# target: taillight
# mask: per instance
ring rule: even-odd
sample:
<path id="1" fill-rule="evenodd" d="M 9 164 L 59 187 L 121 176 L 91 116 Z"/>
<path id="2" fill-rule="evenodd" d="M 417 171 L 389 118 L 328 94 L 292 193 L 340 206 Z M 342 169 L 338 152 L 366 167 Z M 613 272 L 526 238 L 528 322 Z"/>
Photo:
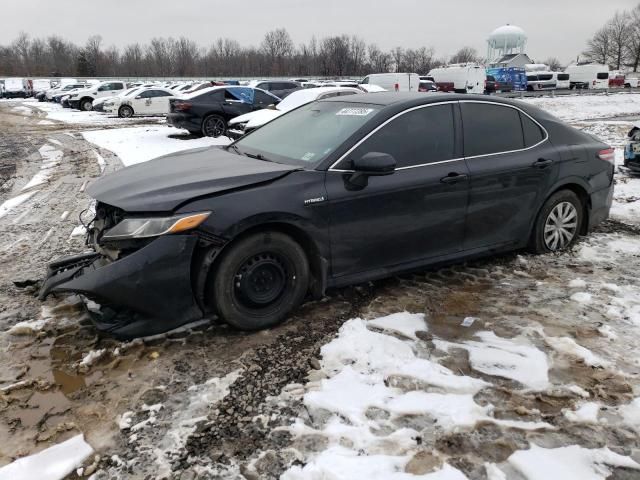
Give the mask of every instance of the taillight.
<path id="1" fill-rule="evenodd" d="M 597 155 L 600 159 L 608 162 L 612 164 L 615 164 L 615 152 L 613 148 L 610 148 L 599 151 Z"/>
<path id="2" fill-rule="evenodd" d="M 191 102 L 176 100 L 178 101 L 174 101 L 173 106 L 175 111 L 180 111 L 185 112 L 190 110 L 192 106 Z"/>

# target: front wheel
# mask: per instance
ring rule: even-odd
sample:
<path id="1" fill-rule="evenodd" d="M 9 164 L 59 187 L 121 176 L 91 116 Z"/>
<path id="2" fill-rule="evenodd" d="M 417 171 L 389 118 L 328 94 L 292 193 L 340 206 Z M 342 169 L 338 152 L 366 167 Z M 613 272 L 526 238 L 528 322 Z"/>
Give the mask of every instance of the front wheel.
<path id="1" fill-rule="evenodd" d="M 225 120 L 221 116 L 215 115 L 210 115 L 204 119 L 202 126 L 202 132 L 203 136 L 207 136 L 216 138 L 222 136 L 226 131 L 227 126 Z"/>
<path id="2" fill-rule="evenodd" d="M 570 247 L 577 239 L 582 228 L 584 217 L 584 208 L 581 201 L 573 191 L 567 190 L 561 190 L 552 195 L 544 204 L 536 221 L 530 244 L 532 250 L 536 253 L 545 253 L 564 250 Z"/>
<path id="3" fill-rule="evenodd" d="M 118 116 L 121 118 L 130 118 L 132 117 L 134 113 L 133 109 L 129 106 L 125 105 L 126 106 L 121 106 L 118 111 Z"/>
<path id="4" fill-rule="evenodd" d="M 310 273 L 307 257 L 301 246 L 290 237 L 279 232 L 267 231 L 246 237 L 230 247 L 229 251 L 225 252 L 215 271 L 211 272 L 206 294 L 220 317 L 230 325 L 243 330 L 257 330 L 273 326 L 283 321 L 292 310 L 301 304 L 308 290 Z"/>
<path id="5" fill-rule="evenodd" d="M 93 101 L 89 99 L 85 99 L 81 101 L 80 105 L 80 109 L 83 111 L 91 111 L 93 107 L 92 102 Z"/>

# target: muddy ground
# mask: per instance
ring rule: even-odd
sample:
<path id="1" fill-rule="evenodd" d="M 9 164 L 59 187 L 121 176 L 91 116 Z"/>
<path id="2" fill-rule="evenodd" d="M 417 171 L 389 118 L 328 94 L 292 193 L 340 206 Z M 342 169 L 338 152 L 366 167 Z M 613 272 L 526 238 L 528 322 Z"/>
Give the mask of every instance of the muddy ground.
<path id="1" fill-rule="evenodd" d="M 300 394 L 309 380 L 317 380 L 319 351 L 349 318 L 372 318 L 401 311 L 427 313 L 430 330 L 421 340 L 432 350 L 434 338 L 455 343 L 469 338 L 476 330 L 489 328 L 502 337 L 513 337 L 530 328 L 542 329 L 536 343 L 557 358 L 549 375 L 554 384 L 574 384 L 589 392 L 591 399 L 611 408 L 629 403 L 640 392 L 640 358 L 636 352 L 638 326 L 630 324 L 628 317 L 612 318 L 603 314 L 611 300 L 605 291 L 593 291 L 594 303 L 584 304 L 570 301 L 569 281 L 579 278 L 591 284 L 639 285 L 640 252 L 631 248 L 613 254 L 608 246 L 612 240 L 640 245 L 639 227 L 610 220 L 566 254 L 534 256 L 516 253 L 473 263 L 404 276 L 331 292 L 321 301 L 306 304 L 282 326 L 255 334 L 240 333 L 214 321 L 201 323 L 166 335 L 125 343 L 97 334 L 76 297 L 52 298 L 43 303 L 36 299 L 37 281 L 42 277 L 46 263 L 61 255 L 83 252 L 83 235 L 71 235 L 91 201 L 83 191 L 89 181 L 122 166 L 117 157 L 84 141 L 79 133 L 85 126 L 46 121 L 35 104 L 25 104 L 32 112 L 14 109 L 18 102 L 0 102 L 0 203 L 26 192 L 35 193 L 0 219 L 0 466 L 81 433 L 97 452 L 81 472 L 83 478 L 97 472 L 96 479 L 199 478 L 277 478 L 287 467 L 301 460 L 291 451 L 306 453 L 322 450 L 322 439 L 295 439 L 276 427 L 288 425 L 301 414 Z M 481 424 L 464 433 L 426 433 L 421 442 L 426 452 L 436 451 L 471 478 L 484 478 L 483 462 L 502 462 L 510 453 L 534 440 L 540 445 L 578 444 L 590 448 L 605 446 L 640 460 L 640 439 L 635 431 L 619 424 L 578 424 L 567 421 L 562 410 L 573 408 L 582 397 L 564 391 L 541 393 L 522 391 L 505 379 L 489 378 L 495 387 L 481 391 L 477 400 L 494 403 L 499 418 L 544 421 L 558 427 L 552 431 L 526 431 Z M 611 368 L 589 366 L 579 359 L 553 353 L 543 336 L 570 337 L 611 362 Z M 44 184 L 22 190 L 43 165 L 39 151 L 46 144 L 63 155 Z M 465 350 L 441 356 L 441 363 L 463 374 L 487 379 L 471 368 Z M 637 472 L 615 469 L 612 479 L 639 478 Z M 587 246 L 607 261 L 592 261 L 579 253 Z M 43 320 L 40 324 L 8 331 L 21 321 Z M 459 326 L 464 318 L 472 316 L 478 319 L 470 328 Z M 603 324 L 619 332 L 615 339 L 602 333 Z M 292 392 L 287 402 L 277 401 L 284 393 Z"/>

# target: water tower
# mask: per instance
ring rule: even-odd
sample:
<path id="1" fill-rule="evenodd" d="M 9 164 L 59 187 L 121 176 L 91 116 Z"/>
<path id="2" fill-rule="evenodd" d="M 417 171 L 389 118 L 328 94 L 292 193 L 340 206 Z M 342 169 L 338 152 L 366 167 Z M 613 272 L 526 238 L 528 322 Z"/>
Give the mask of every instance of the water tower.
<path id="1" fill-rule="evenodd" d="M 492 32 L 487 41 L 488 47 L 487 57 L 488 63 L 493 63 L 505 55 L 523 53 L 527 42 L 527 36 L 522 28 L 512 25 L 507 24 L 496 29 Z"/>

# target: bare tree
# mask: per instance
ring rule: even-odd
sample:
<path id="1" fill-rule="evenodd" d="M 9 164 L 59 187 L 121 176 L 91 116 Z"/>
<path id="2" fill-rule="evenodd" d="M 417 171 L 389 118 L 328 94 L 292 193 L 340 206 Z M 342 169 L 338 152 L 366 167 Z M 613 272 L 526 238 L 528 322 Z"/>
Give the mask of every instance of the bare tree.
<path id="1" fill-rule="evenodd" d="M 285 28 L 270 31 L 266 34 L 261 44 L 261 48 L 271 61 L 272 73 L 276 75 L 280 75 L 284 73 L 284 68 L 285 60 L 293 54 L 294 44 Z"/>
<path id="2" fill-rule="evenodd" d="M 640 3 L 630 13 L 629 30 L 628 35 L 627 50 L 628 64 L 632 67 L 634 72 L 637 72 L 640 65 Z"/>
<path id="3" fill-rule="evenodd" d="M 462 48 L 455 53 L 452 57 L 450 63 L 474 63 L 479 61 L 479 57 L 477 52 L 475 48 L 466 46 Z"/>
<path id="4" fill-rule="evenodd" d="M 607 64 L 611 54 L 612 48 L 609 28 L 606 26 L 597 31 L 592 38 L 588 41 L 587 48 L 583 53 L 588 61 L 600 64 Z"/>
<path id="5" fill-rule="evenodd" d="M 617 70 L 620 70 L 623 66 L 628 52 L 627 48 L 630 30 L 629 22 L 625 13 L 616 12 L 614 16 L 607 24 L 607 29 L 610 40 L 611 48 L 610 65 Z"/>
<path id="6" fill-rule="evenodd" d="M 398 46 L 393 49 L 392 48 L 391 54 L 395 67 L 395 72 L 400 72 L 400 71 L 402 67 L 405 55 L 404 49 L 403 48 Z"/>
<path id="7" fill-rule="evenodd" d="M 543 63 L 547 65 L 551 71 L 558 71 L 562 70 L 562 66 L 558 58 L 554 57 L 548 57 L 550 58 L 546 59 Z"/>

